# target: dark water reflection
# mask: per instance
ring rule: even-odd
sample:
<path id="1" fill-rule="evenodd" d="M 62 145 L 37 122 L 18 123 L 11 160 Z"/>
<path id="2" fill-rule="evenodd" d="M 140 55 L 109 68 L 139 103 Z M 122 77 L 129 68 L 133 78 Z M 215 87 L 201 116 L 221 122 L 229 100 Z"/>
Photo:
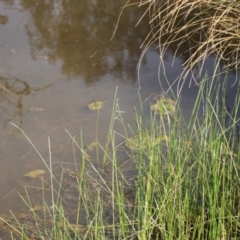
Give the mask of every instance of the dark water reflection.
<path id="1" fill-rule="evenodd" d="M 103 76 L 110 73 L 115 78 L 132 82 L 136 80 L 135 76 L 136 62 L 139 58 L 139 47 L 134 40 L 136 37 L 131 30 L 134 26 L 134 24 L 140 16 L 141 12 L 137 12 L 132 8 L 124 14 L 120 22 L 125 24 L 120 24 L 114 41 L 110 41 L 113 31 L 116 26 L 117 14 L 125 1 L 112 2 L 100 1 L 88 1 L 84 3 L 80 1 L 74 0 L 64 1 L 60 3 L 59 1 L 40 1 L 21 1 L 21 6 L 29 15 L 25 30 L 28 37 L 31 51 L 30 53 L 33 59 L 44 58 L 51 64 L 61 61 L 61 73 L 65 75 L 68 80 L 76 77 L 81 76 L 87 84 L 98 81 Z M 138 39 L 142 41 L 148 30 L 148 25 L 143 24 L 138 29 Z"/>
<path id="2" fill-rule="evenodd" d="M 128 8 L 123 14 L 118 26 L 118 30 L 113 40 L 111 38 L 116 26 L 120 9 L 126 1 L 77 1 L 73 0 L 65 1 L 28 1 L 0 1 L 0 30 L 1 34 L 0 41 L 1 54 L 0 65 L 0 103 L 1 115 L 0 124 L 1 132 L 0 151 L 1 155 L 0 164 L 1 188 L 0 195 L 1 203 L 0 212 L 18 209 L 22 206 L 16 202 L 17 192 L 22 181 L 21 175 L 37 168 L 46 169 L 39 157 L 19 130 L 15 129 L 9 122 L 13 122 L 23 129 L 39 150 L 44 158 L 48 159 L 48 147 L 47 136 L 51 138 L 52 157 L 54 163 L 72 162 L 71 140 L 64 130 L 65 128 L 79 139 L 80 131 L 82 126 L 85 144 L 92 142 L 96 137 L 96 129 L 97 113 L 88 111 L 87 104 L 92 101 L 97 100 L 106 101 L 99 120 L 99 139 L 104 143 L 110 119 L 113 100 L 117 86 L 118 88 L 119 102 L 124 111 L 124 117 L 128 123 L 133 123 L 133 106 L 138 104 L 136 65 L 141 53 L 139 47 L 150 28 L 146 22 L 135 28 L 136 23 L 142 14 L 143 10 L 137 11 L 133 8 Z M 55 168 L 59 168 L 56 163 Z"/>
<path id="3" fill-rule="evenodd" d="M 139 47 L 150 30 L 147 18 L 143 18 L 142 22 L 136 27 L 134 27 L 146 9 L 142 8 L 130 7 L 124 11 L 119 22 L 117 31 L 112 41 L 110 40 L 117 24 L 118 17 L 121 7 L 127 2 L 123 0 L 115 1 L 100 0 L 90 1 L 68 0 L 63 1 L 57 0 L 0 0 L 0 7 L 0 109 L 1 113 L 0 124 L 1 131 L 0 150 L 0 179 L 1 183 L 0 196 L 0 212 L 19 209 L 23 205 L 16 203 L 18 189 L 22 174 L 38 168 L 45 169 L 39 157 L 19 130 L 15 129 L 9 122 L 13 122 L 23 129 L 39 150 L 44 158 L 48 159 L 48 135 L 51 139 L 52 157 L 55 171 L 59 169 L 60 163 L 66 162 L 73 163 L 73 157 L 71 141 L 64 129 L 68 129 L 70 133 L 80 139 L 80 130 L 83 129 L 83 137 L 86 144 L 92 142 L 96 137 L 96 129 L 97 113 L 88 111 L 87 104 L 92 101 L 97 100 L 107 101 L 100 113 L 98 138 L 104 143 L 109 124 L 114 95 L 118 86 L 118 100 L 125 122 L 134 125 L 133 106 L 139 106 L 138 90 L 139 86 L 136 67 L 142 51 Z M 159 54 L 156 44 L 147 51 L 143 58 L 139 73 L 141 84 L 141 95 L 143 100 L 153 93 L 159 93 L 168 86 L 164 79 L 165 72 L 171 84 L 178 77 L 182 70 L 182 57 L 174 55 L 174 45 L 171 46 L 164 59 L 164 69 L 159 67 Z M 190 113 L 197 91 L 197 87 L 188 88 L 187 84 L 182 90 L 182 97 L 181 106 L 186 116 Z M 209 58 L 204 67 L 211 73 L 213 59 Z M 123 127 L 117 124 L 115 130 L 121 133 Z M 144 104 L 144 111 L 149 114 L 149 105 Z M 173 90 L 177 92 L 177 85 L 173 85 Z M 41 197 L 35 202 L 41 204 Z M 175 56 L 175 62 L 172 66 L 172 61 Z M 235 79 L 235 73 L 231 78 Z M 233 91 L 229 86 L 228 90 Z"/>

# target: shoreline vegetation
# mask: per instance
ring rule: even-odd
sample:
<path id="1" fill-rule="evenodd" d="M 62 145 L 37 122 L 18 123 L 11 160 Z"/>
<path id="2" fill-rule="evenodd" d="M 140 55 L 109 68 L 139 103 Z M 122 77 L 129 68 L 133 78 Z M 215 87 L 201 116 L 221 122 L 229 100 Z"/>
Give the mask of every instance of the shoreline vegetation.
<path id="1" fill-rule="evenodd" d="M 4 239 L 121 239 L 239 239 L 240 235 L 239 216 L 239 142 L 236 133 L 238 123 L 237 112 L 227 113 L 224 102 L 217 97 L 221 90 L 218 86 L 213 89 L 208 87 L 206 80 L 200 86 L 198 95 L 189 122 L 185 121 L 177 102 L 163 100 L 164 103 L 175 103 L 174 107 L 165 106 L 168 113 L 151 111 L 151 104 L 149 107 L 150 121 L 147 125 L 141 112 L 135 112 L 137 131 L 136 135 L 129 134 L 129 126 L 125 123 L 119 111 L 120 107 L 117 101 L 117 94 L 115 97 L 106 145 L 100 145 L 97 140 L 91 144 L 91 151 L 95 151 L 96 160 L 92 158 L 89 148 L 85 146 L 83 139 L 77 139 L 66 130 L 74 145 L 74 169 L 62 164 L 62 174 L 57 177 L 52 173 L 52 163 L 46 163 L 31 141 L 23 131 L 22 132 L 38 153 L 43 162 L 48 170 L 48 174 L 44 174 L 37 180 L 42 181 L 41 194 L 42 204 L 34 206 L 27 184 L 25 188 L 25 193 L 18 193 L 27 206 L 27 210 L 0 217 L 0 232 L 6 234 Z M 126 151 L 128 158 L 128 171 L 135 171 L 135 175 L 130 178 L 122 171 L 122 167 L 118 160 L 119 151 Z M 118 133 L 114 131 L 114 125 L 116 121 L 120 121 L 125 132 L 124 141 L 120 144 L 116 144 L 115 140 Z M 199 118 L 199 111 L 202 106 L 203 96 L 205 101 L 205 115 Z M 240 98 L 236 95 L 235 110 L 239 108 Z M 51 192 L 51 201 L 46 199 L 46 190 Z M 135 142 L 132 149 L 130 142 Z M 98 117 L 102 117 L 100 109 Z M 169 109 L 175 111 L 170 114 Z M 163 99 L 159 98 L 157 103 Z"/>
<path id="2" fill-rule="evenodd" d="M 214 69 L 213 78 L 219 73 L 218 69 L 222 68 L 222 74 L 239 69 L 240 63 L 239 51 L 240 49 L 240 5 L 238 0 L 192 0 L 188 1 L 172 0 L 163 1 L 159 0 L 155 1 L 149 0 L 140 2 L 140 6 L 146 6 L 145 15 L 149 15 L 149 22 L 151 26 L 151 30 L 142 45 L 143 51 L 139 61 L 139 68 L 141 63 L 142 58 L 148 49 L 153 44 L 157 43 L 161 60 L 169 48 L 173 53 L 174 57 L 179 56 L 183 61 L 184 70 L 175 81 L 182 86 L 186 77 L 192 75 L 191 83 L 194 82 L 198 84 L 202 77 L 202 69 L 206 59 L 210 56 L 215 57 L 215 62 L 212 68 Z M 129 7 L 135 4 L 129 0 L 124 7 Z"/>
<path id="3" fill-rule="evenodd" d="M 142 112 L 135 111 L 136 133 L 124 120 L 115 94 L 111 118 L 108 130 L 106 144 L 100 145 L 96 132 L 96 140 L 86 148 L 83 138 L 77 139 L 66 130 L 73 144 L 73 168 L 63 165 L 60 176 L 54 176 L 50 153 L 48 164 L 24 132 L 20 130 L 38 154 L 46 169 L 35 181 L 40 180 L 41 204 L 35 206 L 26 184 L 24 193 L 18 193 L 26 205 L 27 210 L 0 216 L 0 231 L 3 239 L 21 239 L 25 240 L 46 239 L 53 240 L 62 239 L 66 240 L 95 239 L 139 239 L 182 240 L 191 239 L 195 240 L 210 239 L 219 240 L 240 239 L 240 228 L 239 213 L 240 207 L 239 124 L 238 113 L 240 101 L 239 92 L 235 99 L 235 104 L 230 113 L 224 97 L 224 89 L 218 83 L 206 82 L 207 76 L 198 82 L 199 90 L 190 118 L 187 122 L 179 107 L 179 99 L 159 98 L 154 105 L 149 105 L 150 122 L 146 122 Z M 240 5 L 237 1 L 205 1 L 201 0 L 183 1 L 176 0 L 157 2 L 149 0 L 140 3 L 140 5 L 149 4 L 148 9 L 152 31 L 144 43 L 147 49 L 152 43 L 159 41 L 162 45 L 160 56 L 175 42 L 180 43 L 179 48 L 185 47 L 188 42 L 186 53 L 185 70 L 181 77 L 212 54 L 216 55 L 216 70 L 212 80 L 218 76 L 218 70 L 223 61 L 226 68 L 224 75 L 232 69 L 237 69 L 239 64 L 237 56 L 238 52 L 240 33 L 239 27 Z M 130 177 L 122 171 L 122 167 L 118 160 L 118 155 L 122 150 L 127 154 L 128 171 L 135 172 L 135 176 Z M 116 143 L 116 136 L 121 134 L 114 130 L 115 121 L 121 124 L 124 134 L 122 144 Z M 98 110 L 97 120 L 101 118 L 101 110 Z M 50 201 L 46 194 L 46 190 L 50 191 Z M 198 113 L 204 108 L 203 117 Z M 125 6 L 131 5 L 130 0 Z M 140 107 L 143 102 L 140 97 Z M 49 140 L 49 154 L 51 149 Z"/>

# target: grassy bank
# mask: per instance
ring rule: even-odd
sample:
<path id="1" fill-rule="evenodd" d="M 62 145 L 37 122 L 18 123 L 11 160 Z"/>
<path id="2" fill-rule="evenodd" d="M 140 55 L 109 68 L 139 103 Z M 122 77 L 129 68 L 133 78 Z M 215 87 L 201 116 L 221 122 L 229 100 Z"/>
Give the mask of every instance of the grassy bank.
<path id="1" fill-rule="evenodd" d="M 224 101 L 219 98 L 219 88 L 209 89 L 204 81 L 199 90 L 190 121 L 186 122 L 182 115 L 177 103 L 169 107 L 166 103 L 175 103 L 167 98 L 159 98 L 157 102 L 159 107 L 157 111 L 149 106 L 150 122 L 145 121 L 140 111 L 135 115 L 137 131 L 132 139 L 133 134 L 119 113 L 120 108 L 116 97 L 115 100 L 106 144 L 100 145 L 97 141 L 90 147 L 94 149 L 94 155 L 84 144 L 83 139 L 77 139 L 69 134 L 74 146 L 74 167 L 70 169 L 66 164 L 62 166 L 62 172 L 60 176 L 55 176 L 52 171 L 52 163 L 44 163 L 51 174 L 49 180 L 42 176 L 41 200 L 42 204 L 35 205 L 26 187 L 26 194 L 20 194 L 27 207 L 25 211 L 0 217 L 0 228 L 6 239 L 98 239 L 161 239 L 165 240 L 188 239 L 240 239 L 239 212 L 240 208 L 239 150 L 239 140 L 236 132 L 238 124 L 237 119 L 237 110 L 239 106 L 239 96 L 237 96 L 234 108 L 231 113 L 226 110 Z M 125 133 L 122 144 L 116 143 L 118 133 L 113 130 L 116 122 L 121 123 Z M 122 165 L 118 160 L 119 153 L 124 151 L 127 157 L 126 161 L 128 170 L 135 173 L 130 176 L 122 169 Z M 201 99 L 204 99 L 204 115 L 200 116 L 199 112 L 202 108 Z M 46 189 L 49 193 L 47 198 Z"/>

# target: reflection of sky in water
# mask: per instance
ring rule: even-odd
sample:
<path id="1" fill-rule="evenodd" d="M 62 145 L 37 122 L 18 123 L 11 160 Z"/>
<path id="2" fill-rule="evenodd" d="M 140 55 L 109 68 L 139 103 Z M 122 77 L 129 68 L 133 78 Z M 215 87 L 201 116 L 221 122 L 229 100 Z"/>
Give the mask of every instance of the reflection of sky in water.
<path id="1" fill-rule="evenodd" d="M 80 1 L 63 1 L 70 6 L 61 5 L 59 1 L 55 1 L 52 6 L 44 5 L 43 1 L 30 1 L 18 0 L 13 6 L 0 2 L 0 9 L 8 18 L 8 22 L 4 25 L 0 25 L 0 48 L 1 52 L 0 65 L 1 89 L 0 102 L 1 118 L 0 122 L 1 134 L 0 150 L 1 164 L 0 175 L 3 188 L 0 194 L 5 194 L 15 187 L 17 183 L 17 176 L 43 166 L 35 151 L 31 150 L 30 144 L 23 138 L 22 134 L 8 124 L 10 120 L 23 129 L 43 155 L 48 158 L 47 136 L 51 137 L 51 145 L 55 153 L 53 157 L 53 162 L 72 161 L 72 153 L 68 150 L 62 155 L 56 154 L 62 145 L 71 150 L 71 141 L 63 129 L 68 129 L 71 134 L 76 135 L 79 140 L 80 131 L 82 126 L 85 144 L 92 142 L 96 137 L 97 112 L 88 111 L 87 104 L 96 100 L 107 101 L 100 113 L 98 135 L 104 144 L 109 124 L 114 96 L 117 86 L 120 109 L 123 113 L 124 121 L 134 127 L 134 105 L 139 109 L 139 104 L 137 75 L 139 74 L 141 88 L 140 92 L 142 100 L 146 99 L 153 93 L 159 94 L 164 90 L 168 90 L 167 76 L 170 86 L 179 75 L 182 70 L 182 59 L 175 57 L 170 50 L 164 57 L 164 66 L 160 60 L 158 50 L 155 45 L 149 49 L 142 59 L 142 63 L 139 73 L 136 68 L 142 51 L 139 47 L 149 30 L 148 20 L 144 21 L 136 28 L 134 27 L 143 12 L 137 8 L 126 9 L 120 21 L 114 39 L 110 41 L 113 32 L 116 25 L 120 7 L 126 2 L 119 2 L 114 6 L 105 9 L 103 0 L 84 4 Z M 185 115 L 189 117 L 198 89 L 194 84 L 190 89 L 186 83 L 181 93 L 181 106 Z M 4 89 L 14 78 L 26 83 L 30 88 L 29 94 L 21 95 L 8 94 Z M 211 75 L 213 61 L 210 57 L 205 64 L 205 70 Z M 227 90 L 232 103 L 237 88 L 231 88 L 228 85 Z M 142 105 L 148 121 L 150 100 Z M 122 135 L 123 129 L 118 120 L 115 125 L 115 130 Z M 14 193 L 6 208 L 12 208 Z M 176 94 L 178 85 L 174 85 L 173 90 Z M 43 109 L 43 111 L 28 111 L 31 109 Z M 6 207 L 7 199 L 0 204 Z M 236 75 L 231 75 L 233 82 Z M 124 141 L 120 137 L 117 142 Z M 14 90 L 10 88 L 10 92 Z"/>

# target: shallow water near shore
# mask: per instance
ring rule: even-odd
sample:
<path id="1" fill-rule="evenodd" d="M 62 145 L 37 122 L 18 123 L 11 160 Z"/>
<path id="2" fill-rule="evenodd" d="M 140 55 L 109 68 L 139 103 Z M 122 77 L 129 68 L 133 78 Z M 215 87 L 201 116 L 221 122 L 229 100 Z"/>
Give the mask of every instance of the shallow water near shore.
<path id="1" fill-rule="evenodd" d="M 72 148 L 72 142 L 65 129 L 79 140 L 81 130 L 86 147 L 96 139 L 96 126 L 98 125 L 98 139 L 101 144 L 105 143 L 111 115 L 114 98 L 116 91 L 118 102 L 124 121 L 134 127 L 134 106 L 140 110 L 138 89 L 143 101 L 153 94 L 160 94 L 169 88 L 165 75 L 171 85 L 183 69 L 181 57 L 175 57 L 171 48 L 166 54 L 164 61 L 164 69 L 159 67 L 159 59 L 158 46 L 154 45 L 147 51 L 141 62 L 141 68 L 137 70 L 137 64 L 141 56 L 142 50 L 140 46 L 150 29 L 147 17 L 136 27 L 134 27 L 144 12 L 144 8 L 129 7 L 125 9 L 119 21 L 120 10 L 126 1 L 91 1 L 83 3 L 79 1 L 29 1 L 19 0 L 11 1 L 1 0 L 0 5 L 0 47 L 1 51 L 0 66 L 0 109 L 1 113 L 0 124 L 1 131 L 0 148 L 0 179 L 1 183 L 0 196 L 0 213 L 19 210 L 24 206 L 19 197 L 18 193 L 20 185 L 26 183 L 30 184 L 41 185 L 40 179 L 35 180 L 22 178 L 23 175 L 36 169 L 47 169 L 31 145 L 19 130 L 8 122 L 12 122 L 21 128 L 31 140 L 47 162 L 49 158 L 49 151 L 48 136 L 50 139 L 54 171 L 61 172 L 60 164 L 74 164 Z M 181 102 L 180 106 L 186 118 L 190 115 L 198 89 L 193 83 L 189 89 L 188 78 L 181 92 Z M 238 75 L 230 74 L 229 83 L 227 87 L 229 106 L 233 105 L 238 86 Z M 98 112 L 89 110 L 87 105 L 94 101 L 104 101 L 104 105 L 99 114 L 99 119 L 97 124 Z M 209 58 L 205 64 L 205 70 L 211 75 L 214 58 Z M 150 109 L 151 97 L 143 106 L 144 113 L 148 120 Z M 121 133 L 123 130 L 120 124 L 115 124 L 115 131 Z M 125 155 L 121 153 L 119 161 L 124 161 Z M 173 92 L 177 93 L 177 83 L 173 87 Z M 120 136 L 116 143 L 124 141 Z M 117 25 L 117 30 L 112 40 L 111 39 Z M 236 80 L 235 87 L 231 87 Z"/>

